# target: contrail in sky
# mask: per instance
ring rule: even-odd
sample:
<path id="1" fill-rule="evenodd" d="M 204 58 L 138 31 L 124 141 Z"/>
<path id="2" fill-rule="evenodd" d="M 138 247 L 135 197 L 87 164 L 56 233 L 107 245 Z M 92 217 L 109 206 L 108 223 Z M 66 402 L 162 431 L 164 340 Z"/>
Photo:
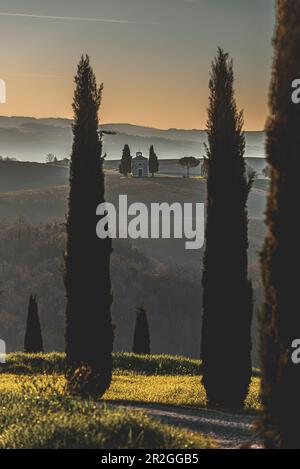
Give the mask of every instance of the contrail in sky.
<path id="1" fill-rule="evenodd" d="M 144 24 L 153 25 L 159 23 L 138 21 L 127 20 L 115 19 L 99 18 L 77 17 L 52 16 L 48 15 L 24 14 L 26 13 L 10 13 L 0 12 L 0 16 L 13 17 L 26 18 L 39 19 L 60 20 L 75 21 L 98 22 L 106 23 L 129 24 Z"/>

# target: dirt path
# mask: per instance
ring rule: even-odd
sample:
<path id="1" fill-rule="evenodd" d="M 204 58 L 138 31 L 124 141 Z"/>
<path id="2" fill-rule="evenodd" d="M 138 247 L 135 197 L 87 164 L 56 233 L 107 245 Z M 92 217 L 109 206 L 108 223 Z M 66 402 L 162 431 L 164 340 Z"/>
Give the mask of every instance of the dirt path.
<path id="1" fill-rule="evenodd" d="M 180 407 L 175 407 L 143 403 L 122 402 L 118 404 L 124 407 L 145 412 L 149 415 L 171 425 L 184 427 L 190 430 L 199 432 L 207 436 L 211 436 L 213 440 L 217 443 L 220 448 L 231 449 L 243 446 L 251 441 L 254 447 L 258 447 L 258 441 L 253 441 L 252 427 L 255 417 L 243 414 L 231 414 L 215 410 L 203 409 L 192 409 Z M 117 404 L 111 402 L 112 406 Z"/>

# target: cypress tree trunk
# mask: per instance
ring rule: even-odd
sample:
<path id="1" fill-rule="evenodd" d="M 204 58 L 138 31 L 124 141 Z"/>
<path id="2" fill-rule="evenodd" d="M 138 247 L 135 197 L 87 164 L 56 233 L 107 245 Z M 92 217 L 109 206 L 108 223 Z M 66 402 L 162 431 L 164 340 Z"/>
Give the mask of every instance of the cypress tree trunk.
<path id="1" fill-rule="evenodd" d="M 133 349 L 133 353 L 138 354 L 150 354 L 150 339 L 149 326 L 146 312 L 145 307 L 141 306 L 136 309 L 136 321 L 134 334 Z"/>
<path id="2" fill-rule="evenodd" d="M 207 209 L 206 242 L 203 277 L 203 310 L 202 343 L 203 381 L 210 405 L 237 408 L 241 407 L 246 397 L 251 377 L 251 335 L 252 303 L 252 288 L 247 276 L 248 222 L 246 204 L 252 181 L 246 174 L 244 155 L 245 141 L 243 130 L 243 115 L 237 111 L 233 88 L 234 79 L 232 62 L 220 48 L 217 57 L 213 63 L 210 79 L 210 99 L 207 129 L 208 138 L 207 157 Z"/>
<path id="3" fill-rule="evenodd" d="M 69 389 L 82 395 L 90 395 L 101 396 L 110 385 L 112 370 L 113 329 L 111 319 L 111 306 L 112 300 L 110 274 L 111 239 L 98 239 L 96 235 L 96 207 L 104 201 L 104 180 L 101 138 L 98 131 L 98 112 L 101 101 L 102 85 L 99 89 L 87 55 L 81 58 L 75 80 L 76 86 L 73 105 L 74 115 L 73 135 L 74 135 L 70 169 L 70 184 L 69 207 L 67 222 L 67 248 L 65 258 L 65 283 L 67 300 L 66 315 L 66 330 L 65 335 Z"/>
<path id="4" fill-rule="evenodd" d="M 261 392 L 264 409 L 259 429 L 266 448 L 300 448 L 299 422 L 300 418 L 300 368 L 291 361 L 291 346 L 294 339 L 299 338 L 300 330 L 299 295 L 299 282 L 298 273 L 300 262 L 300 227 L 298 218 L 300 201 L 300 106 L 292 103 L 291 97 L 293 80 L 300 77 L 300 2 L 291 0 L 277 0 L 277 28 L 274 42 L 275 52 L 270 97 L 270 116 L 267 125 L 267 156 L 271 171 L 271 184 L 266 217 L 268 232 L 262 255 L 262 273 L 265 290 L 265 301 L 261 317 L 261 356 L 262 378 Z"/>
<path id="5" fill-rule="evenodd" d="M 26 329 L 25 333 L 24 346 L 24 351 L 27 353 L 38 353 L 43 352 L 43 341 L 38 310 L 38 306 L 36 296 L 31 295 L 29 299 L 28 311 Z"/>

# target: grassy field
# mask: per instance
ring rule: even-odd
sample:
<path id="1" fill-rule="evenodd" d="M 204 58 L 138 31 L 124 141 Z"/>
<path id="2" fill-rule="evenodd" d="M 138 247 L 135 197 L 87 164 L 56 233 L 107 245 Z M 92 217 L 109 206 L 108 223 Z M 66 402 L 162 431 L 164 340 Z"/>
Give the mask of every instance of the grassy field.
<path id="1" fill-rule="evenodd" d="M 197 376 L 201 375 L 201 364 L 200 360 L 180 356 L 170 355 L 136 355 L 132 353 L 122 352 L 120 353 L 113 353 L 113 369 L 115 375 L 132 373 L 143 375 L 182 375 Z M 60 352 L 55 352 L 35 354 L 29 354 L 21 352 L 7 354 L 7 361 L 4 367 L 0 368 L 0 373 L 23 374 L 29 374 L 54 373 L 59 374 L 64 373 L 65 361 L 65 354 Z M 253 377 L 259 377 L 259 369 L 253 368 Z"/>
<path id="2" fill-rule="evenodd" d="M 187 358 L 165 355 L 148 355 L 142 356 L 129 353 L 115 353 L 113 357 L 113 367 L 114 371 L 112 385 L 104 397 L 104 401 L 142 403 L 151 403 L 175 406 L 200 407 L 206 407 L 206 397 L 205 390 L 201 382 L 201 361 Z M 45 389 L 48 385 L 51 390 L 62 394 L 65 385 L 64 370 L 65 357 L 63 353 L 52 353 L 31 355 L 23 353 L 8 354 L 7 363 L 0 368 L 2 375 L 0 385 L 0 392 L 13 387 L 20 393 L 24 384 L 30 389 L 33 381 L 37 389 Z M 259 381 L 258 370 L 253 370 L 253 376 L 245 407 L 245 412 L 257 412 L 261 407 L 259 396 Z"/>
<path id="3" fill-rule="evenodd" d="M 82 401 L 70 396 L 65 392 L 64 363 L 64 355 L 57 353 L 30 355 L 16 353 L 8 356 L 8 363 L 0 367 L 0 449 L 15 448 L 161 448 L 210 448 L 214 446 L 213 442 L 200 434 L 168 425 L 149 417 L 142 412 L 112 406 L 113 402 L 124 401 L 194 406 L 205 405 L 205 396 L 199 388 L 199 379 L 196 375 L 199 370 L 199 362 L 177 357 L 160 356 L 140 357 L 129 354 L 115 354 L 114 359 L 115 372 L 111 387 L 102 401 Z"/>
<path id="4" fill-rule="evenodd" d="M 161 448 L 208 448 L 213 446 L 211 440 L 199 434 L 182 429 L 173 427 L 152 419 L 143 413 L 109 406 L 102 402 L 84 401 L 70 397 L 64 391 L 64 380 L 61 375 L 39 375 L 35 376 L 6 374 L 1 376 L 0 393 L 1 398 L 0 417 L 0 449 L 43 448 Z"/>
<path id="5" fill-rule="evenodd" d="M 164 375 L 150 376 L 132 373 L 125 374 L 115 374 L 110 388 L 104 396 L 104 402 L 151 403 L 164 405 L 199 408 L 206 407 L 206 396 L 204 388 L 200 381 L 200 377 L 185 375 Z M 24 390 L 30 394 L 32 390 L 35 390 L 43 396 L 46 389 L 49 395 L 64 394 L 65 382 L 64 374 L 38 374 L 34 375 L 14 374 L 6 373 L 1 376 L 0 387 L 0 393 L 13 390 L 20 394 L 24 394 Z M 259 394 L 259 378 L 253 378 L 246 404 L 245 411 L 256 411 L 260 409 Z"/>
<path id="6" fill-rule="evenodd" d="M 200 361 L 188 358 L 168 355 L 135 355 L 131 353 L 113 353 L 113 368 L 115 374 L 133 373 L 148 375 L 199 375 L 201 371 Z M 30 354 L 18 352 L 7 355 L 7 362 L 0 370 L 3 373 L 23 374 L 44 373 L 64 373 L 65 361 L 65 357 L 64 353 L 56 352 L 36 354 Z"/>
<path id="7" fill-rule="evenodd" d="M 9 354 L 6 364 L 0 366 L 0 449 L 11 448 L 166 448 L 210 448 L 215 445 L 210 439 L 194 432 L 164 424 L 146 415 L 142 412 L 114 406 L 113 404 L 132 403 L 158 404 L 194 408 L 206 408 L 206 392 L 200 382 L 201 365 L 199 361 L 180 357 L 162 355 L 138 356 L 131 354 L 113 354 L 114 372 L 112 384 L 102 401 L 80 400 L 65 393 L 64 360 L 64 353 L 53 353 L 32 355 L 21 353 Z M 254 375 L 244 412 L 254 412 L 260 410 L 259 393 L 259 378 Z"/>

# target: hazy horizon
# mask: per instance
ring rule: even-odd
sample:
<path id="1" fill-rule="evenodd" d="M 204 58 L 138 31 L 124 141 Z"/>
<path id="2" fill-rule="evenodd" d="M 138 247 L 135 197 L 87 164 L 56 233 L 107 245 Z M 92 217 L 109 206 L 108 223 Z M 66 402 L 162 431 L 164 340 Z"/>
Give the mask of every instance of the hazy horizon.
<path id="1" fill-rule="evenodd" d="M 59 160 L 70 156 L 72 147 L 72 135 L 71 120 L 63 118 L 40 118 L 20 116 L 9 117 L 0 115 L 0 156 L 14 158 L 21 161 L 45 161 L 47 154 L 51 153 L 56 155 Z M 112 136 L 104 134 L 103 141 L 103 150 L 107 155 L 107 160 L 120 160 L 124 145 L 128 143 L 133 156 L 137 151 L 142 151 L 144 155 L 148 155 L 149 147 L 153 144 L 159 159 L 176 159 L 186 156 L 193 156 L 201 158 L 205 152 L 204 143 L 208 143 L 205 129 L 161 129 L 153 127 L 147 127 L 126 123 L 110 123 L 101 125 L 102 130 L 115 132 Z M 246 157 L 265 157 L 263 131 L 246 131 Z"/>
<path id="2" fill-rule="evenodd" d="M 107 122 L 100 119 L 100 126 L 113 125 L 127 125 L 137 127 L 151 128 L 155 130 L 159 130 L 166 131 L 170 130 L 187 131 L 206 131 L 206 127 L 201 127 L 196 128 L 189 127 L 191 128 L 185 127 L 187 128 L 181 127 L 160 127 L 133 122 L 126 121 L 122 122 L 116 121 L 117 122 L 107 121 Z M 51 116 L 47 115 L 43 116 L 23 115 L 22 114 L 18 115 L 10 115 L 0 114 L 0 119 L 3 118 L 31 119 L 42 120 L 51 120 L 49 119 L 58 120 L 67 120 L 71 121 L 74 119 L 71 117 L 66 117 L 57 115 Z M 248 129 L 244 127 L 244 131 L 248 133 L 253 132 L 263 132 L 265 131 L 264 127 L 255 129 Z"/>

